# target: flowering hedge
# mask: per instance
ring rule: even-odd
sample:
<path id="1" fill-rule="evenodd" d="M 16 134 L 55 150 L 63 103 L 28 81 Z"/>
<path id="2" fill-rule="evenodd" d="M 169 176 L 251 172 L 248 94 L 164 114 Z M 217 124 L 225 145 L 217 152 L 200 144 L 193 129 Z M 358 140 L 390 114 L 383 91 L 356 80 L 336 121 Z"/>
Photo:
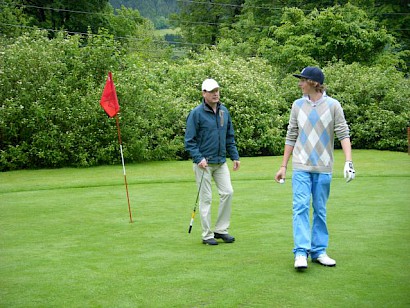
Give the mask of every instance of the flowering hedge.
<path id="1" fill-rule="evenodd" d="M 99 101 L 108 71 L 112 70 L 121 108 L 120 119 L 125 159 L 129 162 L 183 159 L 189 158 L 183 147 L 185 120 L 190 110 L 200 102 L 201 96 L 200 86 L 204 78 L 213 77 L 221 84 L 221 100 L 230 110 L 236 131 L 236 139 L 241 156 L 278 155 L 282 153 L 284 139 L 291 103 L 300 96 L 296 78 L 284 73 L 282 67 L 274 67 L 262 58 L 244 58 L 225 54 L 215 49 L 205 51 L 178 61 L 168 61 L 160 59 L 147 59 L 136 54 L 122 55 L 118 46 L 107 36 L 91 36 L 83 40 L 76 36 L 66 37 L 62 36 L 49 40 L 45 33 L 35 32 L 17 38 L 12 44 L 0 44 L 0 171 L 27 168 L 53 168 L 67 166 L 90 166 L 119 163 L 119 157 L 115 120 L 109 119 L 99 105 Z M 392 67 L 372 66 L 338 63 L 324 67 L 329 94 L 340 100 L 351 128 L 353 147 L 358 148 L 407 151 L 407 138 L 406 131 L 410 117 L 410 82 L 404 75 Z"/>

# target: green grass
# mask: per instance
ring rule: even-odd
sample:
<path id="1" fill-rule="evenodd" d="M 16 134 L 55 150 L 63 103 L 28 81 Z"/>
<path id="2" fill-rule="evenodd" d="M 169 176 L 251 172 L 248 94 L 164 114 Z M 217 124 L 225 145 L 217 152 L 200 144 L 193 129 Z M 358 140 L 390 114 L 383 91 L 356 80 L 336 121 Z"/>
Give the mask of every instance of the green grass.
<path id="1" fill-rule="evenodd" d="M 163 29 L 155 30 L 155 34 L 158 36 L 163 37 L 168 34 L 176 35 L 180 33 L 180 28 L 166 28 L 168 29 Z"/>
<path id="2" fill-rule="evenodd" d="M 0 173 L 0 307 L 410 307 L 409 268 L 410 244 L 410 157 L 405 153 L 370 151 L 353 151 L 357 178 L 347 185 L 342 178 L 343 156 L 340 150 L 336 152 L 335 171 L 328 208 L 330 238 L 329 255 L 337 260 L 337 268 L 327 268 L 309 262 L 309 269 L 301 274 L 293 269 L 291 211 L 291 169 L 285 185 L 274 184 L 273 179 L 282 157 L 243 158 L 240 172 L 231 172 L 235 194 L 230 233 L 238 239 L 234 244 L 222 244 L 214 247 L 201 245 L 200 222 L 197 215 L 191 235 L 187 232 L 196 194 L 191 162 L 161 162 L 127 165 L 127 176 L 134 223 L 129 223 L 127 203 L 121 166 L 108 166 L 84 169 L 35 170 Z M 212 212 L 215 218 L 217 197 L 216 193 Z"/>

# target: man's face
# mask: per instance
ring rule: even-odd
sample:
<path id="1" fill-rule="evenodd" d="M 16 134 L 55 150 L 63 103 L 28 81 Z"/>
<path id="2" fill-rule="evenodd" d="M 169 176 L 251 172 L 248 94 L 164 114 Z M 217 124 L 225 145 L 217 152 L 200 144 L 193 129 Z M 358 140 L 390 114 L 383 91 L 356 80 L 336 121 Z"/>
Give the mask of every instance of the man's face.
<path id="1" fill-rule="evenodd" d="M 306 81 L 308 80 L 304 78 L 300 78 L 299 82 L 298 86 L 299 84 L 300 89 L 301 89 L 303 94 L 306 95 L 310 94 L 310 93 L 312 89 L 311 85 Z"/>
<path id="2" fill-rule="evenodd" d="M 301 90 L 304 95 L 310 95 L 315 94 L 318 92 L 317 88 L 320 84 L 317 82 L 310 80 L 308 80 L 304 78 L 300 78 L 299 82 L 299 86 Z"/>
<path id="3" fill-rule="evenodd" d="M 211 104 L 215 104 L 219 102 L 220 96 L 219 92 L 219 88 L 215 88 L 214 90 L 210 91 L 202 91 L 203 95 L 204 98 L 206 103 Z"/>

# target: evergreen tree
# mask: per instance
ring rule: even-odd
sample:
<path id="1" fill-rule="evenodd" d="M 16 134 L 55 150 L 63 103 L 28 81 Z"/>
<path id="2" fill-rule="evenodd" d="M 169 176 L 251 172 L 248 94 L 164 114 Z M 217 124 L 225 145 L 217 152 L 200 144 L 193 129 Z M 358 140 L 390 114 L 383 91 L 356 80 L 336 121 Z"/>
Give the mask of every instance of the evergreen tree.
<path id="1" fill-rule="evenodd" d="M 207 1 L 183 1 L 179 2 L 180 6 L 180 15 L 179 13 L 177 24 L 181 29 L 184 39 L 189 42 L 195 44 L 200 44 L 215 45 L 220 37 L 220 29 L 224 27 L 232 25 L 236 20 L 237 16 L 241 13 L 241 8 L 244 3 L 244 0 L 209 0 Z"/>
<path id="2" fill-rule="evenodd" d="M 122 6 L 138 10 L 141 14 L 143 16 L 151 20 L 154 24 L 157 29 L 166 28 L 169 26 L 169 19 L 170 15 L 178 12 L 177 0 L 110 0 L 110 2 L 113 7 L 118 9 Z"/>
<path id="3" fill-rule="evenodd" d="M 0 34 L 5 37 L 18 37 L 24 32 L 24 28 L 27 24 L 27 19 L 21 7 L 19 7 L 15 4 L 13 0 L 4 0 L 0 5 Z"/>
<path id="4" fill-rule="evenodd" d="M 92 33 L 96 33 L 100 27 L 108 28 L 108 24 L 107 19 L 104 13 L 110 13 L 110 6 L 108 0 L 81 0 L 77 1 L 63 0 L 19 0 L 15 2 L 21 6 L 25 14 L 30 18 L 29 25 L 45 29 L 56 30 L 67 30 L 67 31 L 84 33 L 91 29 Z"/>

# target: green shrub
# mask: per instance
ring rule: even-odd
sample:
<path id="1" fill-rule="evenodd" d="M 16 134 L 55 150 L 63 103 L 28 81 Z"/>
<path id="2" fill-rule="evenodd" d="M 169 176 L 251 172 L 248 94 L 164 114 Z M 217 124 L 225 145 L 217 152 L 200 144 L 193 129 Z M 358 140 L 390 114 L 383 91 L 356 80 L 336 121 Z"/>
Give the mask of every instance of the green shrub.
<path id="1" fill-rule="evenodd" d="M 103 33 L 86 37 L 57 35 L 55 39 L 49 40 L 43 32 L 34 32 L 20 37 L 11 44 L 0 47 L 0 170 L 4 171 L 16 169 L 111 164 L 120 162 L 115 120 L 107 117 L 99 104 L 107 73 L 112 70 L 121 109 L 119 115 L 126 162 L 188 159 L 183 143 L 186 118 L 190 110 L 201 102 L 201 83 L 206 78 L 215 78 L 221 85 L 221 100 L 230 111 L 235 128 L 237 145 L 241 156 L 278 155 L 282 153 L 291 103 L 302 95 L 297 86 L 298 80 L 280 66 L 272 67 L 267 60 L 256 57 L 244 58 L 227 54 L 216 49 L 206 50 L 177 61 L 168 61 L 163 58 L 148 60 L 139 53 L 122 55 L 118 46 L 110 37 Z M 409 124 L 410 94 L 409 80 L 392 66 L 379 64 L 371 66 L 338 62 L 324 67 L 329 94 L 341 102 L 351 129 L 352 141 L 355 148 L 407 151 L 406 129 Z"/>
<path id="2" fill-rule="evenodd" d="M 346 118 L 350 125 L 352 142 L 354 148 L 403 151 L 407 151 L 407 130 L 410 118 L 410 80 L 393 67 L 389 68 L 378 66 L 368 67 L 356 63 L 349 65 L 338 63 L 325 68 L 326 78 L 330 94 L 340 101 L 344 109 Z"/>
<path id="3" fill-rule="evenodd" d="M 236 130 L 236 140 L 242 156 L 279 154 L 282 148 L 283 126 L 283 116 L 277 112 L 278 107 L 284 101 L 277 95 L 272 95 L 272 77 L 274 73 L 262 59 L 256 59 L 249 61 L 239 58 L 232 58 L 216 51 L 204 51 L 203 55 L 196 55 L 189 59 L 185 59 L 178 63 L 169 63 L 164 61 L 154 62 L 147 62 L 137 58 L 127 59 L 128 66 L 118 74 L 117 91 L 120 99 L 124 105 L 122 115 L 124 142 L 127 148 L 126 157 L 132 161 L 167 159 L 184 159 L 188 158 L 183 146 L 183 141 L 186 118 L 190 110 L 201 102 L 201 84 L 204 79 L 210 77 L 214 78 L 221 84 L 221 100 L 230 110 Z"/>
<path id="4" fill-rule="evenodd" d="M 0 79 L 1 86 L 0 95 L 1 106 L 0 113 L 0 151 L 1 170 L 22 168 L 59 167 L 66 166 L 86 166 L 113 162 L 105 149 L 112 142 L 104 135 L 110 123 L 98 120 L 100 109 L 98 105 L 100 85 L 110 67 L 117 65 L 117 51 L 115 45 L 107 36 L 90 36 L 82 40 L 79 36 L 65 37 L 61 34 L 49 41 L 45 32 L 36 31 L 22 36 L 4 50 L 1 60 Z"/>

